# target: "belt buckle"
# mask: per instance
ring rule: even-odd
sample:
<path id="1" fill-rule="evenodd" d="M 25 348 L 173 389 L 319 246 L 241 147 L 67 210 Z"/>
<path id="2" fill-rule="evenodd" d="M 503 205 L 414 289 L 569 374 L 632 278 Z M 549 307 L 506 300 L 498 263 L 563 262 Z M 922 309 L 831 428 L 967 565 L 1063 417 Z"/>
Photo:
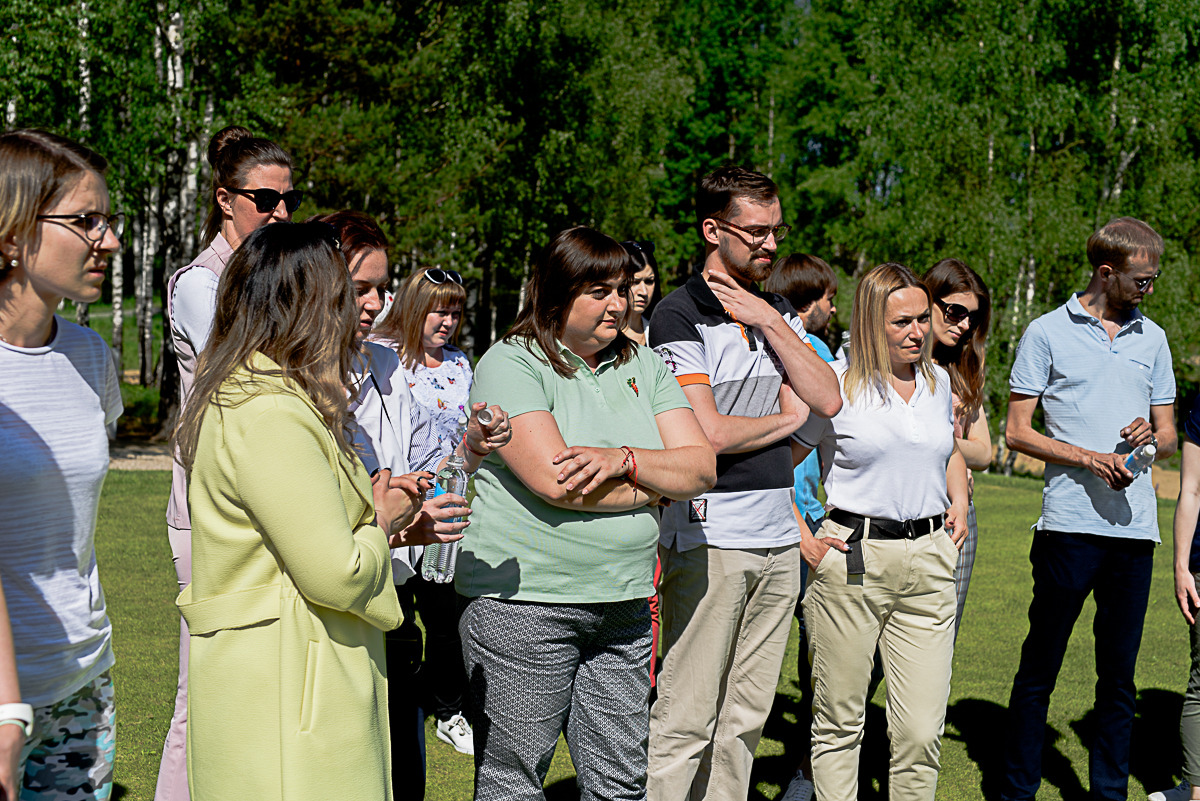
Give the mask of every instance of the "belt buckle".
<path id="1" fill-rule="evenodd" d="M 907 539 L 914 540 L 920 536 L 917 532 L 913 520 L 904 520 L 901 525 L 901 529 Z"/>

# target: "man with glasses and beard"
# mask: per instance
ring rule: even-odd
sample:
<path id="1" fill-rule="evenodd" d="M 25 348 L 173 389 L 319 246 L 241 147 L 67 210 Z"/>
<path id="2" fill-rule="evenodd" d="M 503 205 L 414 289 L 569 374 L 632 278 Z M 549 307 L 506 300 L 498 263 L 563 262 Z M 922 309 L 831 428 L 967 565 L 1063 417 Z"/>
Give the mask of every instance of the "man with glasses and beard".
<path id="1" fill-rule="evenodd" d="M 1042 514 L 1036 523 L 1030 556 L 1034 581 L 1028 632 L 1011 692 L 1002 799 L 1013 801 L 1033 800 L 1040 784 L 1047 709 L 1072 629 L 1090 592 L 1095 597 L 1096 699 L 1090 727 L 1090 799 L 1124 799 L 1127 795 L 1131 731 L 1135 710 L 1134 674 L 1150 587 L 1154 546 L 1159 540 L 1155 493 L 1150 469 L 1134 474 L 1124 465 L 1133 448 L 1155 444 L 1158 459 L 1168 458 L 1177 448 L 1173 406 L 1176 389 L 1165 332 L 1137 309 L 1158 278 L 1163 239 L 1144 222 L 1128 217 L 1112 220 L 1087 240 L 1087 256 L 1094 269 L 1088 286 L 1062 306 L 1030 323 L 1019 345 L 1011 372 L 1006 434 L 1008 447 L 1046 462 Z M 1039 400 L 1044 410 L 1046 435 L 1033 429 L 1032 418 Z"/>
<path id="2" fill-rule="evenodd" d="M 775 184 L 766 176 L 733 165 L 716 170 L 701 180 L 697 201 L 698 228 L 705 245 L 705 262 L 681 289 L 660 302 L 652 318 L 649 342 L 676 376 L 717 454 L 717 483 L 710 493 L 664 509 L 660 526 L 662 642 L 665 656 L 651 717 L 648 794 L 650 800 L 746 798 L 754 752 L 771 707 L 801 580 L 800 530 L 792 510 L 793 473 L 788 437 L 812 412 L 827 418 L 840 410 L 841 398 L 835 374 L 803 340 L 804 326 L 785 299 L 755 288 L 770 273 L 778 241 L 787 234 Z"/>

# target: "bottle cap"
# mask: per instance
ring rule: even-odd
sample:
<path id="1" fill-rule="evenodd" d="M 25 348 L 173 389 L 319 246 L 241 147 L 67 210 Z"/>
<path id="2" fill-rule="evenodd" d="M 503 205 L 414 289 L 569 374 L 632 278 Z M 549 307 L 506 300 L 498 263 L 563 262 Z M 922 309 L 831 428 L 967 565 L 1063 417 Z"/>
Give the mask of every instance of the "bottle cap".
<path id="1" fill-rule="evenodd" d="M 482 426 L 489 426 L 495 421 L 495 415 L 491 412 L 489 408 L 485 408 L 477 413 L 477 419 Z"/>

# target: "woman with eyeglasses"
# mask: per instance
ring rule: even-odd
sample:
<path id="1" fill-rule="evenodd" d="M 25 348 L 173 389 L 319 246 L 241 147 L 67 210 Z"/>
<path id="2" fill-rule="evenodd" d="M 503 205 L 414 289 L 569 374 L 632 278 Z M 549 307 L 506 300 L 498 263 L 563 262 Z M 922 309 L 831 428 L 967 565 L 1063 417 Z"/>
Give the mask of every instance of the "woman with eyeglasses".
<path id="1" fill-rule="evenodd" d="M 364 341 L 381 309 L 381 292 L 388 279 L 386 236 L 373 219 L 359 212 L 341 211 L 308 219 L 331 226 L 338 239 L 353 281 L 358 313 L 358 335 L 366 362 L 352 374 L 351 383 L 358 389 L 348 408 L 355 419 L 355 445 L 369 472 L 387 466 L 396 475 L 419 469 L 433 475 L 445 461 L 429 411 L 414 401 L 396 352 L 380 343 Z M 460 539 L 470 520 L 447 522 L 471 514 L 464 497 L 448 493 L 426 500 L 418 517 L 399 536 L 400 547 L 392 551 L 393 578 L 405 617 L 402 626 L 384 635 L 389 675 L 389 708 L 394 796 L 416 800 L 424 797 L 425 753 L 424 724 L 419 695 L 411 684 L 420 665 L 421 635 L 413 614 L 412 591 L 403 587 L 420 568 L 421 545 Z M 486 429 L 480 426 L 477 415 L 483 404 L 473 406 L 465 439 L 455 447 L 468 472 L 475 472 L 483 455 L 505 445 L 511 436 L 506 414 L 498 407 L 491 407 L 496 420 Z"/>
<path id="2" fill-rule="evenodd" d="M 371 339 L 395 349 L 416 403 L 423 407 L 433 421 L 440 458 L 447 456 L 457 445 L 455 438 L 459 416 L 467 414 L 473 375 L 467 354 L 454 346 L 466 296 L 461 275 L 453 270 L 430 268 L 416 271 L 406 278 L 385 318 L 377 326 Z M 463 670 L 461 642 L 458 633 L 458 598 L 451 584 L 428 582 L 419 575 L 405 586 L 405 602 L 415 601 L 425 627 L 425 667 L 422 673 L 426 675 L 433 703 L 437 737 L 465 755 L 474 754 L 473 736 L 467 706 L 467 678 Z"/>
<path id="3" fill-rule="evenodd" d="M 254 136 L 245 127 L 229 126 L 216 133 L 209 142 L 208 159 L 212 167 L 210 207 L 203 233 L 204 249 L 192 263 L 174 273 L 166 289 L 166 313 L 178 366 L 181 414 L 189 399 L 200 353 L 206 348 L 215 316 L 218 281 L 233 253 L 252 232 L 269 223 L 289 220 L 301 201 L 301 193 L 292 186 L 292 157 L 275 142 Z M 155 801 L 184 801 L 188 798 L 185 756 L 187 709 L 187 670 L 189 638 L 185 620 L 181 620 L 179 677 L 173 715 L 166 738 L 157 781 Z M 167 514 L 168 535 L 180 589 L 191 580 L 191 532 L 186 493 L 186 479 L 181 465 L 175 463 Z"/>
<path id="4" fill-rule="evenodd" d="M 654 257 L 654 243 L 647 241 L 627 241 L 620 244 L 628 252 L 636 268 L 630 292 L 630 312 L 623 332 L 631 339 L 640 345 L 646 345 L 648 340 L 649 315 L 660 296 L 657 271 L 657 263 Z"/>
<path id="5" fill-rule="evenodd" d="M 390 799 L 387 694 L 383 634 L 401 624 L 402 613 L 393 588 L 389 547 L 417 514 L 427 481 L 414 475 L 394 476 L 386 466 L 370 477 L 355 449 L 349 403 L 359 389 L 350 381 L 362 358 L 357 339 L 359 317 L 348 269 L 328 225 L 305 223 L 267 226 L 251 234 L 232 257 L 220 280 L 214 326 L 176 435 L 179 459 L 188 471 L 193 547 L 192 580 L 177 600 L 190 629 L 188 769 L 191 796 L 202 799 Z"/>
<path id="6" fill-rule="evenodd" d="M 887 689 L 888 730 L 892 746 L 889 788 L 893 798 L 933 800 L 940 766 L 940 741 L 950 686 L 955 614 L 954 575 L 968 507 L 967 472 L 954 435 L 950 376 L 930 359 L 930 292 L 906 266 L 886 262 L 869 271 L 856 287 L 848 358 L 831 364 L 842 388 L 842 409 L 830 419 L 811 416 L 794 435 L 793 458 L 798 462 L 819 448 L 829 512 L 816 535 L 806 535 L 802 548 L 811 568 L 802 603 L 808 634 L 813 689 L 812 770 L 817 797 L 830 801 L 851 801 L 858 797 L 859 758 L 866 704 L 876 649 L 880 652 Z"/>
<path id="7" fill-rule="evenodd" d="M 990 320 L 990 294 L 982 279 L 961 260 L 951 258 L 938 261 L 921 279 L 933 297 L 931 326 L 934 342 L 932 354 L 934 362 L 945 369 L 950 376 L 954 409 L 954 430 L 956 442 L 969 470 L 984 470 L 991 464 L 992 448 L 988 423 L 983 407 L 985 378 L 985 346 Z M 955 629 L 956 637 L 960 626 L 976 554 L 978 532 L 973 501 L 968 508 L 966 537 L 962 542 L 955 574 L 956 608 Z M 968 488 L 973 495 L 973 480 Z"/>
<path id="8" fill-rule="evenodd" d="M 123 215 L 111 213 L 104 158 L 80 144 L 43 131 L 21 130 L 0 134 L 0 540 L 0 573 L 7 601 L 23 698 L 12 697 L 16 682 L 5 682 L 0 700 L 0 750 L 8 761 L 25 746 L 24 773 L 12 782 L 21 798 L 110 797 L 115 747 L 111 628 L 97 569 L 94 538 L 99 500 L 109 463 L 107 427 L 123 412 L 118 376 L 109 347 L 97 334 L 55 314 L 64 299 L 87 304 L 99 300 L 110 256 L 119 248 Z"/>

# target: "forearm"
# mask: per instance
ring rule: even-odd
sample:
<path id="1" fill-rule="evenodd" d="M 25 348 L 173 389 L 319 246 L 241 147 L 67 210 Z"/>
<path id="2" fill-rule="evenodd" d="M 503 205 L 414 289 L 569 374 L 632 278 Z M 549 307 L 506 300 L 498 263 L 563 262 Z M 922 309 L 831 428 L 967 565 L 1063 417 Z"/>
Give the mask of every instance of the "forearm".
<path id="1" fill-rule="evenodd" d="M 771 445 L 789 436 L 800 427 L 804 420 L 796 415 L 784 413 L 777 413 L 760 417 L 748 417 L 717 414 L 706 418 L 698 415 L 706 436 L 717 454 L 734 454 L 748 452 Z"/>
<path id="2" fill-rule="evenodd" d="M 1200 513 L 1200 495 L 1185 489 L 1180 493 L 1175 512 L 1173 523 L 1173 539 L 1174 567 L 1176 572 L 1190 572 L 1190 561 L 1191 551 L 1197 520 Z"/>
<path id="3" fill-rule="evenodd" d="M 1077 446 L 1048 437 L 1027 426 L 1014 426 L 1011 420 L 1005 433 L 1007 447 L 1011 449 L 1051 464 L 1078 467 L 1086 467 L 1088 461 L 1093 452 Z"/>
<path id="4" fill-rule="evenodd" d="M 1178 434 L 1173 423 L 1169 425 L 1157 426 L 1154 429 L 1154 434 L 1158 442 L 1156 450 L 1156 461 L 1160 461 L 1169 458 L 1177 452 L 1179 445 Z"/>
<path id="5" fill-rule="evenodd" d="M 959 506 L 964 509 L 969 505 L 969 484 L 966 464 L 960 451 L 956 448 L 952 454 L 947 466 L 946 477 L 947 493 L 952 506 Z"/>
<path id="6" fill-rule="evenodd" d="M 801 340 L 794 330 L 781 317 L 763 329 L 763 333 L 782 362 L 791 385 L 799 398 L 817 415 L 827 418 L 834 416 L 841 409 L 841 392 L 836 375 L 826 362 Z"/>
<path id="7" fill-rule="evenodd" d="M 646 487 L 658 494 L 676 500 L 685 500 L 693 498 L 712 488 L 716 480 L 715 456 L 712 448 L 700 444 L 667 449 L 651 449 L 632 448 L 637 466 L 637 484 L 641 487 Z M 631 472 L 626 477 L 633 478 Z"/>
<path id="8" fill-rule="evenodd" d="M 7 606 L 3 594 L 3 588 L 0 586 L 0 703 L 16 703 L 21 701 L 15 655 L 15 651 Z"/>
<path id="9" fill-rule="evenodd" d="M 991 460 L 991 448 L 990 443 L 980 442 L 975 440 L 957 437 L 956 442 L 968 468 L 974 470 L 982 470 L 990 466 Z"/>
<path id="10" fill-rule="evenodd" d="M 606 480 L 586 495 L 581 495 L 578 490 L 570 491 L 563 489 L 550 493 L 539 493 L 540 497 L 547 503 L 558 508 L 611 513 L 631 511 L 641 508 L 657 500 L 657 494 L 640 483 L 635 491 L 631 480 L 624 478 L 611 478 Z"/>

